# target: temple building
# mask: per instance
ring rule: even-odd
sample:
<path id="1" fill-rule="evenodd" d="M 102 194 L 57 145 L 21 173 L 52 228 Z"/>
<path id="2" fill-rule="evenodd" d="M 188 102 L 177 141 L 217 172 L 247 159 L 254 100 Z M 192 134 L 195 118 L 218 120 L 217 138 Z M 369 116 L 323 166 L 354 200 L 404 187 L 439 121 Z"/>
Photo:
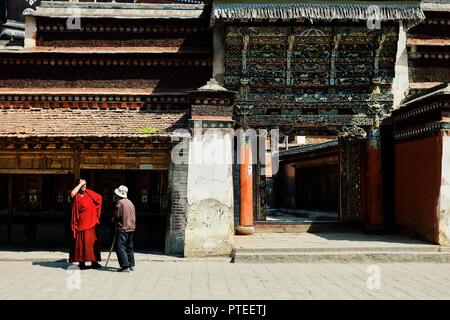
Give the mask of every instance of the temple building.
<path id="1" fill-rule="evenodd" d="M 190 256 L 224 255 L 232 253 L 234 234 L 252 235 L 273 212 L 287 210 L 315 212 L 360 231 L 404 233 L 440 244 L 450 244 L 449 134 L 450 24 L 450 3 L 446 1 L 290 1 L 191 0 L 53 1 L 21 2 L 0 0 L 0 245 L 34 247 L 67 247 L 70 239 L 70 191 L 76 178 L 82 177 L 104 200 L 99 236 L 104 246 L 111 242 L 112 191 L 120 184 L 128 185 L 130 198 L 137 206 L 136 249 L 159 250 L 168 254 Z M 251 129 L 242 137 L 235 132 Z"/>

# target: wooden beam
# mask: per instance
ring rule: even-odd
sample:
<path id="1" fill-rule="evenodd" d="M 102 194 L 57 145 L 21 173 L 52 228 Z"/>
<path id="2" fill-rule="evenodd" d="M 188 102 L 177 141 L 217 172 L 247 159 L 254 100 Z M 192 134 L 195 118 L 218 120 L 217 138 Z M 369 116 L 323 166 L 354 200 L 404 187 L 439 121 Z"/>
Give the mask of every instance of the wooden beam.
<path id="1" fill-rule="evenodd" d="M 444 38 L 426 38 L 428 39 L 421 38 L 417 38 L 409 37 L 407 40 L 407 45 L 412 46 L 412 45 L 419 46 L 450 46 L 450 39 Z"/>
<path id="2" fill-rule="evenodd" d="M 307 168 L 324 166 L 333 165 L 337 165 L 339 160 L 338 155 L 316 159 L 311 159 L 299 160 L 297 166 L 296 164 L 296 168 Z"/>
<path id="3" fill-rule="evenodd" d="M 415 83 L 410 83 L 410 89 L 413 90 L 424 90 L 432 88 L 442 84 L 442 82 L 413 82 Z"/>
<path id="4" fill-rule="evenodd" d="M 72 170 L 62 169 L 47 169 L 49 170 L 43 169 L 0 169 L 0 174 L 72 174 L 73 172 Z"/>
<path id="5" fill-rule="evenodd" d="M 79 179 L 80 177 L 80 172 L 81 154 L 81 150 L 79 147 L 74 153 L 74 166 L 73 173 L 74 171 L 75 180 Z"/>
<path id="6" fill-rule="evenodd" d="M 170 168 L 165 164 L 161 163 L 155 164 L 149 164 L 151 165 L 151 169 L 146 168 L 144 169 L 137 168 L 131 165 L 123 164 L 110 164 L 112 165 L 98 164 L 93 163 L 91 164 L 83 164 L 81 165 L 81 169 L 88 170 L 105 170 L 103 169 L 112 170 L 167 170 Z"/>

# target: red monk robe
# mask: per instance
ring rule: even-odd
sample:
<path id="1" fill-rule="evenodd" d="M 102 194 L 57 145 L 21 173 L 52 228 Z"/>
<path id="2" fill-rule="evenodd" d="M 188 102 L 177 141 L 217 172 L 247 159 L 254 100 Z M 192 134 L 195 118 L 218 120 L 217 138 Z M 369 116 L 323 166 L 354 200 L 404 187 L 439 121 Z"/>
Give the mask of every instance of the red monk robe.
<path id="1" fill-rule="evenodd" d="M 95 231 L 95 227 L 99 222 L 101 212 L 102 196 L 89 189 L 86 189 L 83 194 L 77 193 L 73 198 L 72 213 L 71 228 L 73 232 L 74 240 L 70 253 L 70 262 L 82 262 L 91 261 L 89 262 L 101 261 L 100 252 Z"/>

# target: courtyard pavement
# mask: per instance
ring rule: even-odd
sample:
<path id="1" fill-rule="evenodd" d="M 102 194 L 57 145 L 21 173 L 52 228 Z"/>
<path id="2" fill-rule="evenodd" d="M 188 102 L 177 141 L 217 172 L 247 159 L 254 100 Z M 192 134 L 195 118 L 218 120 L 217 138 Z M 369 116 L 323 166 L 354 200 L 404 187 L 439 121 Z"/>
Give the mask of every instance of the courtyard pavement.
<path id="1" fill-rule="evenodd" d="M 230 263 L 231 257 L 201 258 L 184 258 L 167 256 L 156 253 L 136 253 L 136 271 L 129 273 L 117 273 L 118 265 L 115 252 L 107 268 L 80 271 L 67 262 L 68 254 L 63 251 L 27 251 L 7 250 L 0 252 L 0 299 L 115 299 L 216 300 L 243 300 L 286 299 L 290 300 L 337 299 L 450 299 L 450 264 L 429 261 L 396 263 L 391 260 L 380 262 L 370 262 L 334 261 L 318 263 Z M 377 250 L 429 251 L 448 249 L 412 239 L 395 236 L 372 236 L 361 234 L 333 233 L 318 234 L 261 233 L 245 237 L 235 236 L 235 250 L 264 251 L 311 250 L 315 252 L 353 249 L 366 251 Z M 102 255 L 104 266 L 107 256 L 105 251 Z"/>
<path id="2" fill-rule="evenodd" d="M 288 251 L 292 250 L 307 251 L 327 251 L 356 250 L 362 251 L 367 250 L 374 250 L 378 249 L 389 250 L 397 249 L 406 251 L 411 250 L 437 251 L 450 252 L 450 247 L 443 247 L 407 237 L 392 235 L 368 235 L 361 233 L 346 233 L 342 232 L 334 233 L 256 233 L 250 236 L 234 236 L 234 246 L 236 250 L 255 251 Z M 69 255 L 67 247 L 66 249 L 40 251 L 36 250 L 8 249 L 0 249 L 0 261 L 50 261 L 67 260 Z M 136 261 L 159 262 L 190 262 L 203 261 L 203 259 L 195 258 L 185 258 L 165 255 L 160 252 L 136 252 L 135 257 Z M 213 260 L 221 262 L 228 262 L 232 259 L 228 257 L 220 257 L 216 258 L 209 258 L 209 261 Z M 102 257 L 104 263 L 108 256 L 108 252 L 103 251 Z M 117 261 L 117 257 L 114 251 L 111 256 L 111 261 Z"/>
<path id="3" fill-rule="evenodd" d="M 450 299 L 450 265 L 429 263 L 384 263 L 376 265 L 362 264 L 337 263 L 301 264 L 296 263 L 264 264 L 234 264 L 226 262 L 204 259 L 204 261 L 188 262 L 138 262 L 136 271 L 129 273 L 116 273 L 117 262 L 113 262 L 107 269 L 93 270 L 67 270 L 70 264 L 63 262 L 0 261 L 0 299 L 167 299 L 183 300 L 210 299 L 224 299 L 228 300 L 245 299 L 253 300 L 276 299 L 299 299 L 303 300 L 322 299 Z"/>

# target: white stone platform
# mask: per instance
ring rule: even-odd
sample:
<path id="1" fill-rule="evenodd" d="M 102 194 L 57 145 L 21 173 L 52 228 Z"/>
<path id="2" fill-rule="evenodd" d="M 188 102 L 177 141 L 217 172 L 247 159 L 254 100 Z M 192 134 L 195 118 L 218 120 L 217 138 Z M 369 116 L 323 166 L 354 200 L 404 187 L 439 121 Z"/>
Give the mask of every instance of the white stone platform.
<path id="1" fill-rule="evenodd" d="M 235 247 L 233 257 L 233 262 L 372 262 L 450 262 L 450 247 L 445 247 L 401 236 L 391 235 L 370 235 L 359 233 L 256 233 L 250 236 L 235 236 Z"/>

